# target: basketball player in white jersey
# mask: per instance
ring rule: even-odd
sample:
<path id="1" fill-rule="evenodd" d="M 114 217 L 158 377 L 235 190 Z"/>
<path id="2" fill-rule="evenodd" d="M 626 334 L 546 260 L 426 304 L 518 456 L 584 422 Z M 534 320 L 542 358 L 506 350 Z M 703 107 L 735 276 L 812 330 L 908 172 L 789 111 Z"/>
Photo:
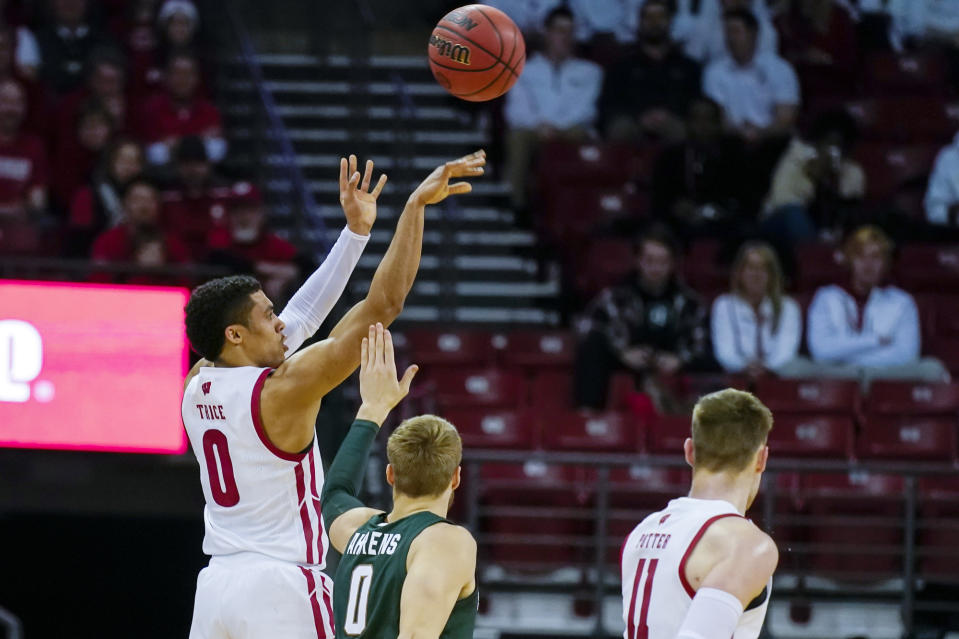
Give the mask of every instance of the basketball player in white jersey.
<path id="1" fill-rule="evenodd" d="M 438 167 L 411 195 L 399 219 L 392 241 L 375 273 L 366 298 L 351 309 L 332 330 L 328 338 L 285 359 L 318 327 L 328 289 L 343 289 L 336 273 L 352 260 L 340 259 L 329 282 L 320 281 L 319 272 L 309 279 L 284 312 L 296 326 L 286 326 L 254 277 L 240 276 L 217 279 L 195 288 L 186 309 L 187 333 L 193 347 L 205 358 L 188 376 L 182 406 L 182 417 L 200 467 L 201 482 L 206 502 L 204 552 L 213 557 L 198 579 L 190 639 L 333 638 L 330 581 L 322 572 L 328 545 L 320 505 L 323 475 L 313 429 L 322 398 L 359 366 L 361 342 L 371 324 L 389 324 L 397 317 L 412 286 L 420 261 L 425 206 L 471 190 L 469 183 L 449 183 L 451 178 L 482 176 L 486 156 L 482 151 Z M 340 198 L 352 233 L 369 232 L 385 175 L 371 191 L 372 163 L 368 163 L 361 183 L 353 156 L 340 162 Z"/>
<path id="2" fill-rule="evenodd" d="M 759 636 L 768 605 L 772 576 L 779 558 L 774 540 L 743 516 L 756 496 L 768 456 L 767 435 L 772 426 L 772 413 L 751 393 L 728 389 L 702 397 L 693 410 L 692 437 L 685 440 L 685 459 L 694 468 L 690 496 L 671 500 L 665 509 L 647 516 L 630 534 L 623 545 L 621 563 L 625 639 L 755 639 Z"/>

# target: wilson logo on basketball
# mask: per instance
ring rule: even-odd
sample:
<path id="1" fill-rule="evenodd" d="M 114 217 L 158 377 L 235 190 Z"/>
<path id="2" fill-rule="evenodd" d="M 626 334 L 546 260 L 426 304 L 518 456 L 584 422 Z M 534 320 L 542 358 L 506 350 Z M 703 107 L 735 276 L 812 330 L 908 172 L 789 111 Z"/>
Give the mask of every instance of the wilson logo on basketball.
<path id="1" fill-rule="evenodd" d="M 438 54 L 451 60 L 464 65 L 469 66 L 471 53 L 470 48 L 464 45 L 457 44 L 433 34 L 430 37 L 430 45 L 436 49 Z"/>

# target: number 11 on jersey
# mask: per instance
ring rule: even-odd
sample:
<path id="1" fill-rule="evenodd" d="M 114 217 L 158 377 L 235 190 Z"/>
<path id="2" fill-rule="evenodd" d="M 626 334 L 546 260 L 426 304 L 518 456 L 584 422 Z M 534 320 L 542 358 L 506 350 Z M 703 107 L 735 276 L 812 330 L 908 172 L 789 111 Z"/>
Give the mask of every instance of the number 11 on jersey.
<path id="1" fill-rule="evenodd" d="M 632 589 L 628 616 L 627 639 L 648 639 L 648 628 L 647 621 L 652 587 L 658 559 L 652 559 L 647 563 L 646 558 L 641 558 L 638 564 Z M 640 612 L 638 622 L 635 621 L 635 610 L 640 582 L 642 581 L 645 573 L 645 581 Z"/>

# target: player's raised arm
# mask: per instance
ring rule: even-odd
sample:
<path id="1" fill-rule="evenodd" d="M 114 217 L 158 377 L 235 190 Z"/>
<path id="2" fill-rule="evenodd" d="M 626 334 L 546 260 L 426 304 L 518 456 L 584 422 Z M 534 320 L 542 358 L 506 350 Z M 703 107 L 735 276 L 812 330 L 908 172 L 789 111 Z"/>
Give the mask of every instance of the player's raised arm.
<path id="1" fill-rule="evenodd" d="M 390 332 L 379 325 L 369 327 L 368 336 L 362 339 L 360 361 L 360 389 L 362 405 L 327 474 L 321 498 L 321 506 L 331 543 L 341 553 L 356 529 L 380 511 L 365 507 L 357 497 L 362 483 L 371 446 L 380 427 L 391 410 L 408 394 L 411 382 L 418 369 L 415 365 L 408 368 L 398 381 Z"/>
<path id="2" fill-rule="evenodd" d="M 480 151 L 436 168 L 412 193 L 400 217 L 391 243 L 374 275 L 366 298 L 351 309 L 332 330 L 329 338 L 298 353 L 278 368 L 264 388 L 263 409 L 267 420 L 299 414 L 318 405 L 320 398 L 350 375 L 359 364 L 359 346 L 370 325 L 379 322 L 387 326 L 398 316 L 412 287 L 419 266 L 422 246 L 424 211 L 425 205 L 439 203 L 451 194 L 469 193 L 471 186 L 468 182 L 450 182 L 457 178 L 481 176 L 484 172 L 485 152 Z M 357 188 L 357 174 L 347 183 L 341 173 L 341 192 L 345 198 L 366 198 L 362 188 Z"/>
<path id="3" fill-rule="evenodd" d="M 743 518 L 729 517 L 715 522 L 695 547 L 686 568 L 686 578 L 696 591 L 676 639 L 727 639 L 732 636 L 744 611 L 754 599 L 762 594 L 778 564 L 778 551 L 774 541 L 751 522 Z"/>
<path id="4" fill-rule="evenodd" d="M 438 524 L 423 531 L 413 542 L 407 560 L 407 573 L 401 596 L 399 632 L 397 639 L 438 639 L 446 626 L 452 610 L 457 601 L 470 595 L 476 587 L 475 576 L 477 547 L 474 539 L 466 529 L 452 524 Z"/>

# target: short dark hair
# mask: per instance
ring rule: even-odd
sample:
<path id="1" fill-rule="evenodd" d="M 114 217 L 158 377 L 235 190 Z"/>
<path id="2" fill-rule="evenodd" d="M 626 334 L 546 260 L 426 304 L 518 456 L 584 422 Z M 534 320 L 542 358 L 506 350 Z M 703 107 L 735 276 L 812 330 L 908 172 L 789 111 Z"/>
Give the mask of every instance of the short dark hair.
<path id="1" fill-rule="evenodd" d="M 676 12 L 676 5 L 674 0 L 646 0 L 640 8 L 639 13 L 641 17 L 648 7 L 656 5 L 661 6 L 670 16 L 674 16 Z"/>
<path id="2" fill-rule="evenodd" d="M 174 155 L 175 163 L 198 162 L 208 162 L 209 160 L 205 145 L 203 141 L 199 136 L 192 135 L 181 138 L 176 147 Z"/>
<path id="3" fill-rule="evenodd" d="M 849 149 L 856 141 L 858 137 L 858 127 L 855 120 L 846 109 L 840 107 L 828 110 L 817 116 L 810 129 L 810 136 L 812 140 L 817 141 L 821 140 L 834 132 L 840 135 L 844 149 Z"/>
<path id="4" fill-rule="evenodd" d="M 653 224 L 636 236 L 634 247 L 636 256 L 641 255 L 645 244 L 648 242 L 653 242 L 666 247 L 670 252 L 674 260 L 680 256 L 680 247 L 678 242 L 672 232 L 665 226 L 661 224 Z"/>
<path id="5" fill-rule="evenodd" d="M 159 196 L 159 189 L 156 183 L 144 175 L 141 174 L 136 176 L 127 182 L 121 193 L 121 200 L 125 200 L 132 189 L 138 186 L 146 186 L 153 190 Z"/>
<path id="6" fill-rule="evenodd" d="M 225 342 L 225 328 L 233 324 L 248 325 L 249 316 L 254 303 L 250 296 L 261 289 L 259 281 L 254 277 L 247 275 L 238 275 L 214 279 L 203 284 L 194 289 L 185 308 L 186 315 L 185 324 L 188 338 L 193 350 L 211 362 L 219 358 Z"/>
<path id="7" fill-rule="evenodd" d="M 572 21 L 575 20 L 572 11 L 564 5 L 561 5 L 548 13 L 544 21 L 544 28 L 550 28 L 555 20 L 561 18 L 566 18 Z"/>
<path id="8" fill-rule="evenodd" d="M 755 15 L 750 11 L 746 9 L 731 9 L 724 12 L 723 17 L 724 21 L 733 20 L 741 20 L 747 28 L 754 33 L 757 33 L 759 29 L 759 22 Z"/>

